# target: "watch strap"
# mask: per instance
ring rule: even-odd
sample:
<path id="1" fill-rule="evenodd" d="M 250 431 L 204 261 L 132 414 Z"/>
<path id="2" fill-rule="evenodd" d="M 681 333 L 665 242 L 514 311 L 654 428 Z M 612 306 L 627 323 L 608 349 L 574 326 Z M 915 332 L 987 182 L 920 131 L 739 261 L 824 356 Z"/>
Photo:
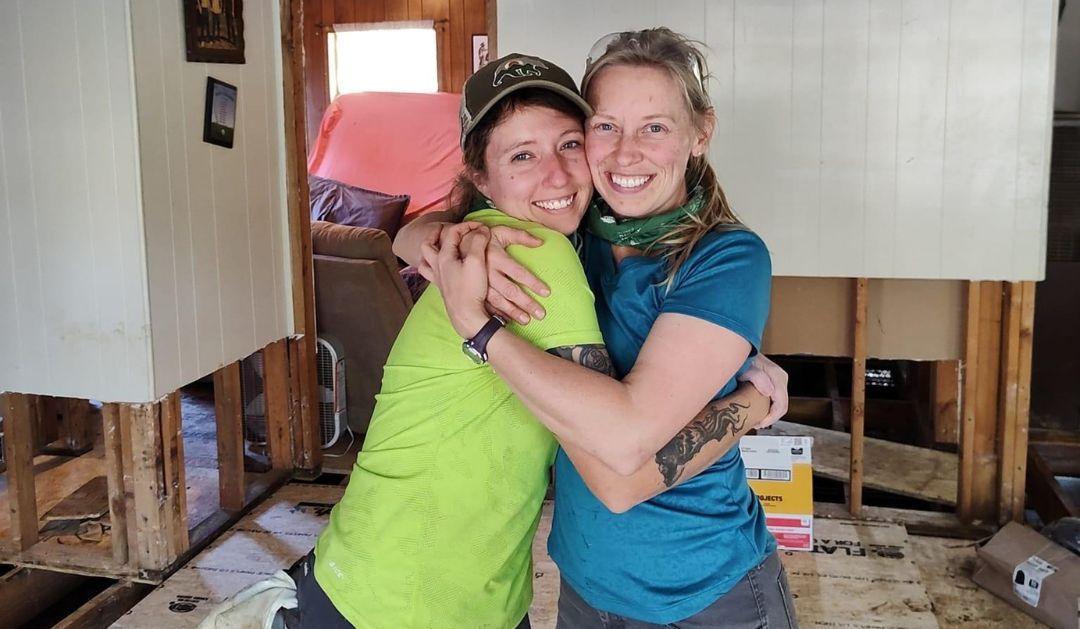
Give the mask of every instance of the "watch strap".
<path id="1" fill-rule="evenodd" d="M 486 363 L 487 358 L 487 344 L 496 331 L 505 326 L 505 321 L 500 317 L 493 315 L 477 334 L 470 338 L 466 342 L 472 349 L 482 356 Z"/>

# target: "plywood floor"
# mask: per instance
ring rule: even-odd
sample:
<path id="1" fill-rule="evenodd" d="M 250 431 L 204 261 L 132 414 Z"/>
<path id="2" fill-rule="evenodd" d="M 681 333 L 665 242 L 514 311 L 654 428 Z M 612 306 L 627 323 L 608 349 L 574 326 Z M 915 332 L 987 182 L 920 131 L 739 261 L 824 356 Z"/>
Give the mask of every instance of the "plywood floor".
<path id="1" fill-rule="evenodd" d="M 955 540 L 909 536 L 901 525 L 830 520 L 816 522 L 814 553 L 781 553 L 795 598 L 796 611 L 802 627 L 1038 627 L 1038 623 L 977 587 L 969 579 L 975 549 Z M 312 547 L 330 509 L 345 489 L 340 486 L 291 484 L 282 488 L 124 616 L 115 626 L 172 629 L 194 627 L 213 606 L 249 584 L 292 564 Z M 551 523 L 551 503 L 546 504 L 534 545 L 534 601 L 529 615 L 535 629 L 552 629 L 555 625 L 559 584 L 558 570 L 545 551 Z"/>

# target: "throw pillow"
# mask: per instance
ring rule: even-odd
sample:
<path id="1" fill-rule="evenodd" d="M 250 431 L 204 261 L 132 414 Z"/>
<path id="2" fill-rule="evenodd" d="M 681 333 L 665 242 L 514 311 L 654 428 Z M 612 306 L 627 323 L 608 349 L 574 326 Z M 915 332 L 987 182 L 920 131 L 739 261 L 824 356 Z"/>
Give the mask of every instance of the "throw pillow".
<path id="1" fill-rule="evenodd" d="M 410 200 L 409 195 L 392 195 L 349 185 L 335 180 L 309 175 L 311 219 L 324 221 L 345 225 L 374 228 L 384 230 L 392 240 L 400 227 L 402 216 Z"/>

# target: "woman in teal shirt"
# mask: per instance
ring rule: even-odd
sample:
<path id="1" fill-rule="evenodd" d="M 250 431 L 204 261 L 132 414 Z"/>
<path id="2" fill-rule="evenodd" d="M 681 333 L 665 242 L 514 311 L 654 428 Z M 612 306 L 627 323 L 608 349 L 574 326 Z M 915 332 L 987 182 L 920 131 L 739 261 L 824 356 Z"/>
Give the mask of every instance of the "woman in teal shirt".
<path id="1" fill-rule="evenodd" d="M 687 39 L 664 28 L 615 34 L 599 41 L 587 64 L 581 90 L 596 113 L 586 122 L 586 152 L 599 199 L 590 207 L 581 237 L 586 274 L 597 298 L 598 318 L 618 381 L 547 354 L 502 330 L 489 339 L 486 350 L 495 372 L 564 445 L 556 464 L 556 508 L 549 548 L 563 575 L 559 627 L 625 627 L 794 626 L 790 594 L 761 507 L 746 482 L 741 459 L 734 448 L 699 475 L 683 482 L 684 465 L 725 421 L 719 417 L 703 419 L 699 435 L 672 440 L 703 405 L 726 394 L 757 353 L 768 313 L 771 267 L 765 243 L 739 223 L 729 207 L 706 155 L 716 119 L 705 85 L 708 76 L 703 54 Z M 487 324 L 488 275 L 467 251 L 452 256 L 460 230 L 442 230 L 440 255 L 425 244 L 425 262 L 443 294 L 453 326 L 467 339 Z M 670 489 L 640 504 L 601 504 L 581 479 L 590 466 L 603 465 L 619 474 L 630 474 L 653 458 Z"/>

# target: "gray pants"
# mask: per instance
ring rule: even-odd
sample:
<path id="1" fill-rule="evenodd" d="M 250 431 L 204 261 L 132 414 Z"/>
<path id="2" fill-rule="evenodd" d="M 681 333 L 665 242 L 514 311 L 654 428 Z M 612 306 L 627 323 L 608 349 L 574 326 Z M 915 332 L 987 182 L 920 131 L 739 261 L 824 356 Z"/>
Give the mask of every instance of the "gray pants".
<path id="1" fill-rule="evenodd" d="M 660 625 L 636 620 L 595 609 L 582 599 L 564 579 L 561 584 L 558 614 L 557 629 L 705 629 L 718 628 L 749 629 L 798 628 L 787 579 L 778 555 L 774 553 L 748 572 L 731 590 L 702 611 L 689 618 L 666 625 Z"/>

